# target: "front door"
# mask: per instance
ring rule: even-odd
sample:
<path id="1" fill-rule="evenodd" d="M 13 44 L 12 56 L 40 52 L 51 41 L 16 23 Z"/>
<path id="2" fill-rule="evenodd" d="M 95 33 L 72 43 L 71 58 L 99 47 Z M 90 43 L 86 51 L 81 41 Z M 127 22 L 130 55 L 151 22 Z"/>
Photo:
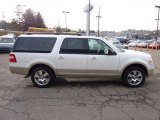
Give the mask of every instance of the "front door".
<path id="1" fill-rule="evenodd" d="M 118 70 L 119 60 L 119 55 L 115 52 L 114 51 L 114 50 L 103 41 L 99 39 L 88 39 L 89 53 L 88 51 L 87 58 L 88 63 L 87 66 L 87 75 L 90 76 L 116 76 L 118 75 L 118 71 L 116 70 Z M 108 55 L 104 53 L 105 48 L 106 49 L 110 52 Z"/>

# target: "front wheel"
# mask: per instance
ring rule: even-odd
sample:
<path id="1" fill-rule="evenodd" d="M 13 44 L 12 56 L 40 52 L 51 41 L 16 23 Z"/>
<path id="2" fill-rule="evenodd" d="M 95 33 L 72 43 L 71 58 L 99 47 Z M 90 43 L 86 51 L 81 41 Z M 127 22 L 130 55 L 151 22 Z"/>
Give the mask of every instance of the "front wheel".
<path id="1" fill-rule="evenodd" d="M 31 74 L 31 79 L 34 85 L 40 88 L 43 88 L 50 87 L 55 79 L 55 76 L 51 69 L 50 69 L 46 67 L 38 67 L 34 69 Z"/>
<path id="2" fill-rule="evenodd" d="M 127 86 L 132 87 L 138 87 L 142 85 L 144 83 L 145 79 L 145 73 L 143 69 L 139 67 L 135 66 L 131 67 L 130 67 L 124 71 L 124 73 L 122 77 L 122 79 Z"/>
<path id="3" fill-rule="evenodd" d="M 128 47 L 123 48 L 126 49 L 128 49 Z"/>

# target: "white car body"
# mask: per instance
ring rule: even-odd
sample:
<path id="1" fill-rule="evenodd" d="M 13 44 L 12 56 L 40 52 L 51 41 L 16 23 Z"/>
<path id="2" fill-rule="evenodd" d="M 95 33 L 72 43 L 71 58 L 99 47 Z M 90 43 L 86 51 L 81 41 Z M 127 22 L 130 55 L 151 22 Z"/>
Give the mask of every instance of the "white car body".
<path id="1" fill-rule="evenodd" d="M 95 77 L 93 78 L 99 77 L 103 77 L 107 78 L 109 77 L 122 79 L 121 78 L 126 68 L 133 65 L 137 65 L 142 66 L 145 68 L 146 72 L 147 75 L 151 75 L 153 72 L 154 66 L 152 60 L 151 55 L 150 55 L 146 53 L 128 50 L 120 50 L 115 47 L 104 39 L 96 37 L 81 36 L 77 36 L 55 35 L 22 35 L 18 37 L 20 38 L 39 37 L 43 38 L 44 37 L 56 37 L 57 39 L 53 49 L 50 53 L 39 53 L 17 52 L 13 50 L 11 53 L 10 59 L 14 59 L 12 58 L 15 57 L 16 61 L 12 61 L 9 63 L 9 67 L 11 72 L 16 74 L 20 74 L 28 76 L 32 73 L 29 72 L 36 66 L 39 65 L 43 65 L 47 66 L 52 69 L 55 73 L 56 77 Z M 110 47 L 113 51 L 113 55 L 106 54 L 100 55 L 102 54 L 66 54 L 60 53 L 61 47 L 62 44 L 65 38 L 87 39 L 92 39 L 97 40 L 104 43 Z"/>

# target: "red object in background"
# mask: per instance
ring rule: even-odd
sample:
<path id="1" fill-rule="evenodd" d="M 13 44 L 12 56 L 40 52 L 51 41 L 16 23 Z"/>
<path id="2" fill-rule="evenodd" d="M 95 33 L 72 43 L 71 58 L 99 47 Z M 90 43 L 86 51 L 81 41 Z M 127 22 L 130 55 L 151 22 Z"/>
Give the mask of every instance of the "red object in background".
<path id="1" fill-rule="evenodd" d="M 150 47 L 148 48 L 159 49 L 160 49 L 160 42 L 156 41 L 154 42 L 148 46 Z"/>

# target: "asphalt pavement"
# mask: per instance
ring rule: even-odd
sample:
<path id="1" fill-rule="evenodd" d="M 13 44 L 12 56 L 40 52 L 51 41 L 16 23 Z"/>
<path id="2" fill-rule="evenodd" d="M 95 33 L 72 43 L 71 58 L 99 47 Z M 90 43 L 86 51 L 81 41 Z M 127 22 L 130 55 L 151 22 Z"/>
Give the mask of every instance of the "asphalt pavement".
<path id="1" fill-rule="evenodd" d="M 8 63 L 8 54 L 0 54 L 0 120 L 160 120 L 160 50 L 150 50 L 148 51 L 143 49 L 143 51 L 151 54 L 153 58 L 155 65 L 155 70 L 153 76 L 149 77 L 143 86 L 138 88 L 129 88 L 125 86 L 120 82 L 62 82 L 50 88 L 41 89 L 34 86 L 29 78 L 25 79 L 24 76 L 18 75 L 13 74 L 9 72 Z"/>

